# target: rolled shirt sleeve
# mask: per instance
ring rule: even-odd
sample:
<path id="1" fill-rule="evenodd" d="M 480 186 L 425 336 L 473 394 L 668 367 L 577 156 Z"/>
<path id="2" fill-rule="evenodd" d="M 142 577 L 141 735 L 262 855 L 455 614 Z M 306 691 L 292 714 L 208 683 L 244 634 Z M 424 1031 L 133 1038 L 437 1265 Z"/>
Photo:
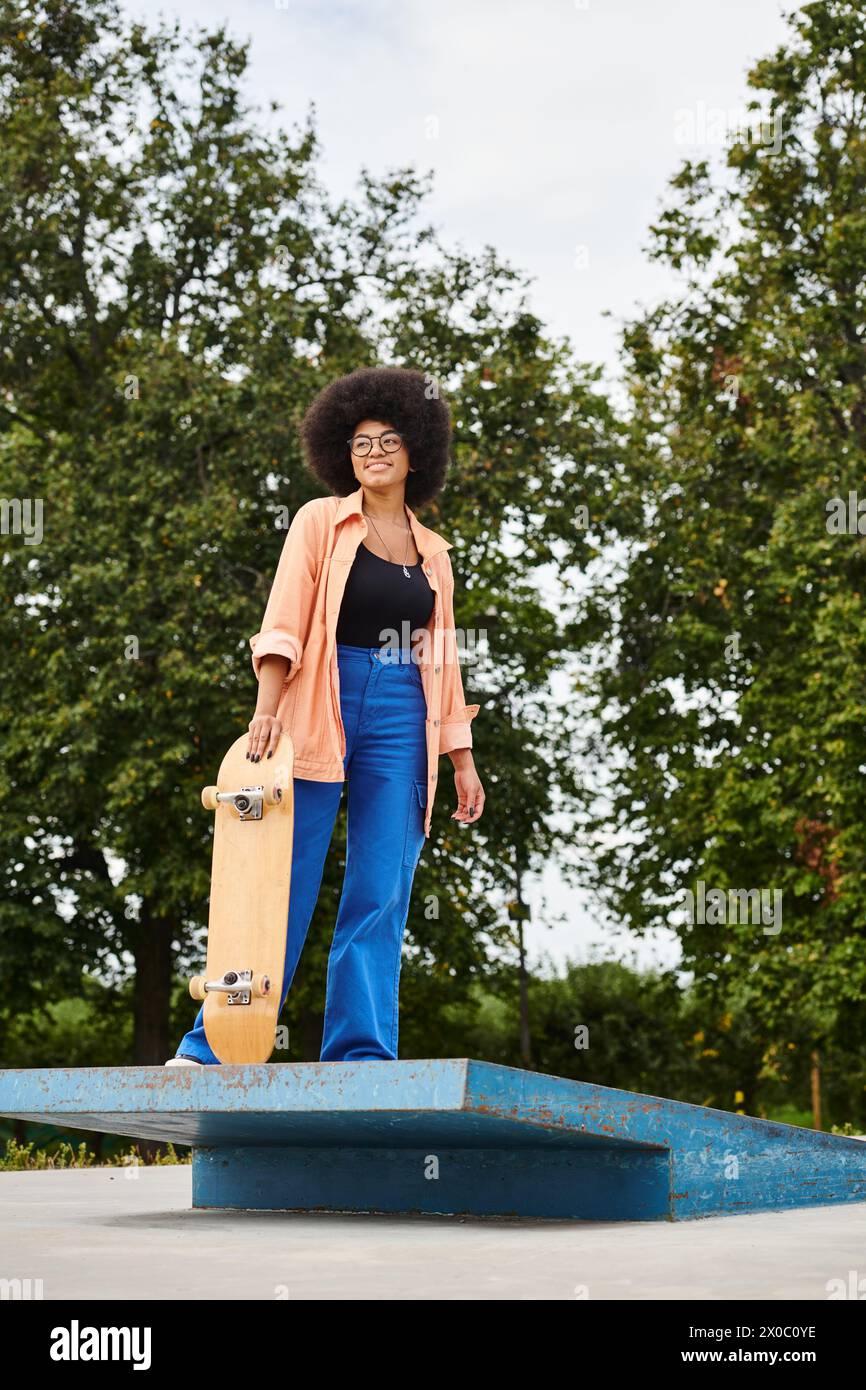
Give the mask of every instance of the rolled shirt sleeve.
<path id="1" fill-rule="evenodd" d="M 446 551 L 448 570 L 448 584 L 444 595 L 443 612 L 445 629 L 444 640 L 444 664 L 440 724 L 439 754 L 465 748 L 471 748 L 473 743 L 470 725 L 480 708 L 480 704 L 466 704 L 460 666 L 454 616 L 453 595 L 454 580 L 450 557 Z"/>
<path id="2" fill-rule="evenodd" d="M 290 664 L 284 684 L 293 680 L 302 664 L 304 648 L 314 603 L 318 568 L 318 528 L 315 511 L 308 502 L 296 512 L 285 539 L 265 611 L 260 631 L 249 638 L 254 672 L 259 679 L 262 659 L 269 654 L 289 658 Z"/>
<path id="3" fill-rule="evenodd" d="M 480 709 L 480 705 L 476 704 L 465 705 L 458 711 L 440 721 L 440 753 L 447 753 L 464 748 L 472 748 L 473 744 L 470 723 Z"/>

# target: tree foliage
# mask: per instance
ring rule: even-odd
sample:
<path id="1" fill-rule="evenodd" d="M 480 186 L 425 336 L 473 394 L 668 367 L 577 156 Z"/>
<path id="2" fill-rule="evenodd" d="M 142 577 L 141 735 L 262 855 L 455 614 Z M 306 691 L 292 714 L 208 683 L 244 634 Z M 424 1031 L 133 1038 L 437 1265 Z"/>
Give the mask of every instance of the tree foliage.
<path id="1" fill-rule="evenodd" d="M 792 15 L 789 41 L 750 73 L 757 125 L 730 144 L 724 171 L 688 162 L 673 181 L 670 203 L 653 228 L 652 253 L 682 275 L 683 292 L 628 325 L 622 358 L 630 400 L 605 511 L 605 526 L 619 569 L 596 587 L 582 617 L 584 641 L 610 636 L 593 690 L 600 803 L 595 880 L 620 918 L 639 930 L 675 924 L 681 935 L 685 963 L 717 1005 L 749 1009 L 773 1050 L 793 1039 L 849 1047 L 866 986 L 866 755 L 863 744 L 866 715 L 866 503 L 855 527 L 833 528 L 838 499 L 866 498 L 866 356 L 863 337 L 866 252 L 866 11 L 862 3 L 822 0 Z M 765 922 L 687 923 L 682 906 L 699 881 L 718 888 L 782 892 L 782 930 L 767 932 Z"/>

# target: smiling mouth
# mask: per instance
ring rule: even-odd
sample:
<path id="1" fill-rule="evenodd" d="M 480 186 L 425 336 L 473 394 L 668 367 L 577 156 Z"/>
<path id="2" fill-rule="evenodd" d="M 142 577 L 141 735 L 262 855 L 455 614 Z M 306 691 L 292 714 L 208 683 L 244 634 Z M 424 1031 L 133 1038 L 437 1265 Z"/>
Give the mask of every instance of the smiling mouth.
<path id="1" fill-rule="evenodd" d="M 390 467 L 389 463 L 382 461 L 378 461 L 367 465 L 367 470 L 369 471 L 375 469 L 386 468 Z"/>

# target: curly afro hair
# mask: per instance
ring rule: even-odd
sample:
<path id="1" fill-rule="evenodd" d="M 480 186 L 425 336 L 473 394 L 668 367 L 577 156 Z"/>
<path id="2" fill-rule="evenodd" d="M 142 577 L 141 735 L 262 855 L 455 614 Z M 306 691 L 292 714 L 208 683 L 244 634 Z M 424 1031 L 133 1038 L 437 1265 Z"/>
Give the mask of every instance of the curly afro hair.
<path id="1" fill-rule="evenodd" d="M 360 486 L 353 470 L 348 442 L 360 421 L 369 418 L 383 421 L 401 434 L 408 450 L 411 470 L 406 477 L 405 502 L 413 509 L 431 500 L 443 487 L 449 462 L 451 427 L 449 406 L 440 396 L 429 398 L 430 378 L 417 369 L 395 368 L 360 368 L 332 382 L 315 397 L 301 421 L 300 434 L 308 468 L 338 496 L 347 496 Z"/>

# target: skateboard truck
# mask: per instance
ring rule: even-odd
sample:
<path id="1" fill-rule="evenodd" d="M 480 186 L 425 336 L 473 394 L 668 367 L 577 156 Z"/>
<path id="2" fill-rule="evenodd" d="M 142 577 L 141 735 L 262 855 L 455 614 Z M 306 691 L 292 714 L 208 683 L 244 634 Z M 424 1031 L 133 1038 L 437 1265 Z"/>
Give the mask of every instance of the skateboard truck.
<path id="1" fill-rule="evenodd" d="M 193 998 L 203 999 L 208 992 L 226 993 L 228 1005 L 250 1005 L 253 994 L 263 997 L 270 993 L 271 985 L 270 977 L 266 974 L 254 975 L 251 969 L 239 971 L 229 970 L 218 980 L 208 981 L 204 976 L 195 976 L 190 982 L 190 992 Z"/>
<path id="2" fill-rule="evenodd" d="M 262 819 L 264 804 L 277 805 L 282 799 L 282 790 L 278 785 L 266 790 L 262 784 L 257 786 L 243 787 L 239 791 L 221 792 L 211 786 L 204 788 L 202 792 L 202 803 L 206 809 L 215 810 L 218 804 L 233 805 L 238 813 L 240 821 L 258 821 Z"/>

